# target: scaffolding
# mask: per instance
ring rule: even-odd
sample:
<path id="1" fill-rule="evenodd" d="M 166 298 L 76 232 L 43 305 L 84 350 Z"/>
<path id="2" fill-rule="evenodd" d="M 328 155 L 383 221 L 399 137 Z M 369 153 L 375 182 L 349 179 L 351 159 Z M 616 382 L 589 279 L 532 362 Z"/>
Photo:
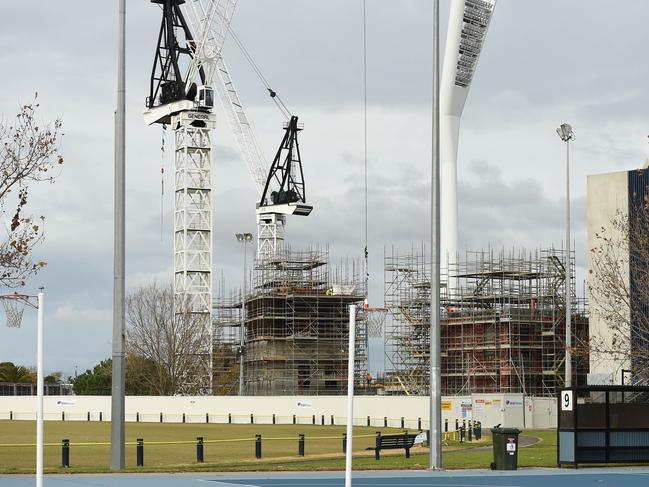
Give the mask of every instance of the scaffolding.
<path id="1" fill-rule="evenodd" d="M 456 285 L 452 288 L 441 287 L 442 393 L 447 395 L 498 392 L 551 397 L 564 382 L 565 330 L 565 250 L 552 248 L 547 250 L 512 252 L 508 254 L 491 250 L 466 253 L 464 259 L 447 265 L 446 281 Z M 406 255 L 385 255 L 385 302 L 393 319 L 385 334 L 385 347 L 388 393 L 428 394 L 430 335 L 430 261 L 423 247 Z M 574 343 L 585 343 L 588 338 L 588 321 L 585 298 L 576 296 L 574 276 L 571 285 L 573 297 L 572 318 Z M 584 385 L 588 369 L 588 360 L 584 355 L 574 354 L 573 384 Z M 574 252 L 570 260 L 574 270 Z"/>
<path id="2" fill-rule="evenodd" d="M 224 283 L 222 281 L 213 304 L 213 373 L 213 395 L 239 395 L 239 374 L 241 346 L 241 292 L 226 292 Z"/>
<path id="3" fill-rule="evenodd" d="M 361 267 L 357 261 L 330 266 L 328 251 L 317 248 L 302 252 L 283 250 L 277 254 L 256 259 L 252 275 L 251 292 L 244 298 L 245 308 L 243 358 L 245 395 L 337 395 L 346 393 L 349 328 L 349 306 L 356 303 L 361 309 L 366 293 Z M 231 299 L 215 303 L 215 345 L 230 353 L 237 350 L 241 320 L 241 300 Z M 357 317 L 355 374 L 359 385 L 367 370 L 367 333 L 365 315 L 361 311 Z M 230 387 L 221 387 L 222 393 L 237 393 L 238 385 L 234 383 L 234 369 L 238 372 L 238 366 L 230 361 Z"/>

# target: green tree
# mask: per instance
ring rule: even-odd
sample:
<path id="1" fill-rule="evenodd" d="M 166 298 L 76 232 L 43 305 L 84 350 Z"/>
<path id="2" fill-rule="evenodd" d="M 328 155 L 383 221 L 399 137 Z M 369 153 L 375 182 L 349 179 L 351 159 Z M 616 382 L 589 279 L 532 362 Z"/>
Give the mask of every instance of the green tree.
<path id="1" fill-rule="evenodd" d="M 112 359 L 107 359 L 102 361 L 91 370 L 87 370 L 75 379 L 73 385 L 73 389 L 76 395 L 110 395 L 111 391 L 112 375 Z"/>
<path id="2" fill-rule="evenodd" d="M 32 370 L 23 366 L 17 366 L 11 362 L 2 362 L 0 365 L 0 382 L 25 383 L 36 383 L 36 376 Z"/>

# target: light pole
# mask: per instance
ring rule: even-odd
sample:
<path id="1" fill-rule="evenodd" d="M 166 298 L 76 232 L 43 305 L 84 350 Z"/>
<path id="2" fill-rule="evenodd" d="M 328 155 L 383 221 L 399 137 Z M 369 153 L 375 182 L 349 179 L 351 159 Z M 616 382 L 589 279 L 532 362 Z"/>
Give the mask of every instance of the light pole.
<path id="1" fill-rule="evenodd" d="M 247 244 L 253 242 L 253 237 L 251 233 L 237 233 L 235 236 L 239 242 L 243 244 L 244 249 L 243 272 L 242 297 L 241 302 L 240 342 L 239 351 L 240 362 L 239 383 L 239 394 L 240 396 L 244 395 L 244 369 L 243 365 L 244 361 L 244 348 L 245 326 L 245 309 L 246 291 L 247 261 Z"/>
<path id="2" fill-rule="evenodd" d="M 565 357 L 565 376 L 564 381 L 567 388 L 571 388 L 572 376 L 571 349 L 572 344 L 571 329 L 571 315 L 572 311 L 571 302 L 571 282 L 572 278 L 571 259 L 571 251 L 570 210 L 570 141 L 576 139 L 573 131 L 571 125 L 564 123 L 556 130 L 562 141 L 566 142 L 566 231 L 565 290 L 566 336 L 565 340 L 566 344 Z"/>
<path id="3" fill-rule="evenodd" d="M 439 0 L 433 0 L 433 68 L 432 135 L 431 210 L 431 291 L 430 314 L 430 343 L 429 418 L 429 468 L 435 470 L 440 470 L 442 466 L 441 421 L 441 350 L 440 307 L 440 149 L 439 145 L 440 125 L 439 36 Z"/>

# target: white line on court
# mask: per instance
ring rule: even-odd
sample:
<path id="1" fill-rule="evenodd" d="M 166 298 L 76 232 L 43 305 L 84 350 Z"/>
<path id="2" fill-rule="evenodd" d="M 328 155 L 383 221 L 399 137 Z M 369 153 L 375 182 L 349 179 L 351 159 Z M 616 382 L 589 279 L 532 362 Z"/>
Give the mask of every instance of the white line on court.
<path id="1" fill-rule="evenodd" d="M 245 484 L 236 483 L 236 484 L 214 480 L 206 479 L 196 479 L 197 482 L 204 482 L 209 483 L 212 485 L 218 486 L 233 487 L 261 487 L 257 485 Z"/>

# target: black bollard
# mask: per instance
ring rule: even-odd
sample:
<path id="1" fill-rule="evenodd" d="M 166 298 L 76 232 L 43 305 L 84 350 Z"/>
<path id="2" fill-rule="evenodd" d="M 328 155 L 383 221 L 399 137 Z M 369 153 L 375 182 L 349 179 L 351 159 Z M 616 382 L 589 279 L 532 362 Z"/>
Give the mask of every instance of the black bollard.
<path id="1" fill-rule="evenodd" d="M 87 412 L 87 421 L 90 421 L 91 419 L 91 417 L 90 412 Z"/>
<path id="2" fill-rule="evenodd" d="M 255 455 L 256 459 L 261 459 L 262 457 L 262 438 L 260 434 L 258 434 L 254 436 L 256 436 L 255 445 Z"/>
<path id="3" fill-rule="evenodd" d="M 388 421 L 387 417 L 384 417 L 384 427 L 387 428 L 388 426 Z"/>
<path id="4" fill-rule="evenodd" d="M 410 458 L 410 448 L 407 446 L 406 446 L 405 451 L 406 449 L 406 458 Z M 407 436 L 407 432 L 408 431 L 404 432 L 404 445 L 407 445 L 408 445 Z"/>
<path id="5" fill-rule="evenodd" d="M 272 424 L 275 425 L 276 423 L 276 416 L 274 413 L 272 416 Z"/>
<path id="6" fill-rule="evenodd" d="M 139 422 L 140 420 L 139 412 L 136 412 L 136 422 Z"/>
<path id="7" fill-rule="evenodd" d="M 204 438 L 202 437 L 197 437 L 196 449 L 197 463 L 203 463 L 204 461 Z"/>
<path id="8" fill-rule="evenodd" d="M 101 410 L 99 413 L 99 421 L 102 422 L 103 418 L 103 413 Z"/>
<path id="9" fill-rule="evenodd" d="M 206 424 L 209 424 L 210 420 L 209 417 L 209 413 L 206 413 Z"/>
<path id="10" fill-rule="evenodd" d="M 447 432 L 448 432 L 448 419 L 445 419 L 444 431 Z"/>
<path id="11" fill-rule="evenodd" d="M 403 425 L 405 424 L 404 421 L 404 417 L 401 417 L 401 428 L 402 430 L 405 426 Z"/>
<path id="12" fill-rule="evenodd" d="M 250 424 L 254 424 L 254 416 L 252 412 L 250 415 Z"/>
<path id="13" fill-rule="evenodd" d="M 305 435 L 303 434 L 299 434 L 298 449 L 298 455 L 302 457 L 306 456 L 305 455 Z"/>
<path id="14" fill-rule="evenodd" d="M 455 421 L 455 431 L 458 431 L 459 429 L 459 421 L 457 418 Z"/>
<path id="15" fill-rule="evenodd" d="M 422 422 L 421 418 L 418 418 L 418 430 L 422 431 Z"/>
<path id="16" fill-rule="evenodd" d="M 144 441 L 141 437 L 137 439 L 136 454 L 136 464 L 139 468 L 140 467 L 144 465 Z"/>
<path id="17" fill-rule="evenodd" d="M 160 423 L 163 423 L 163 414 L 164 413 L 160 412 L 159 419 Z"/>
<path id="18" fill-rule="evenodd" d="M 334 415 L 331 415 L 331 425 L 335 425 L 335 420 Z"/>
<path id="19" fill-rule="evenodd" d="M 228 424 L 231 424 L 232 422 L 232 417 L 231 413 L 228 413 Z"/>
<path id="20" fill-rule="evenodd" d="M 69 461 L 70 459 L 70 444 L 69 439 L 63 439 L 62 442 L 62 467 L 69 467 L 70 465 Z"/>
<path id="21" fill-rule="evenodd" d="M 367 416 L 367 426 L 370 427 L 371 425 L 371 420 L 370 416 Z"/>
<path id="22" fill-rule="evenodd" d="M 312 424 L 315 425 L 316 423 L 316 416 L 314 415 L 312 415 Z"/>
<path id="23" fill-rule="evenodd" d="M 297 424 L 296 423 L 296 416 L 294 413 L 293 418 L 293 425 Z"/>
<path id="24" fill-rule="evenodd" d="M 345 433 L 343 433 L 342 445 L 342 449 L 343 453 L 346 453 L 347 445 L 347 434 Z"/>
<path id="25" fill-rule="evenodd" d="M 12 420 L 13 420 L 13 411 L 10 411 L 9 419 Z"/>
<path id="26" fill-rule="evenodd" d="M 61 416 L 62 421 L 65 421 L 65 411 L 62 411 Z"/>
<path id="27" fill-rule="evenodd" d="M 325 415 L 321 415 L 321 425 L 324 426 L 325 424 Z"/>
<path id="28" fill-rule="evenodd" d="M 185 423 L 186 421 L 185 413 L 183 413 L 182 416 L 182 423 Z"/>
<path id="29" fill-rule="evenodd" d="M 375 460 L 380 460 L 380 451 L 381 437 L 381 433 L 377 431 L 376 435 L 375 446 Z"/>

